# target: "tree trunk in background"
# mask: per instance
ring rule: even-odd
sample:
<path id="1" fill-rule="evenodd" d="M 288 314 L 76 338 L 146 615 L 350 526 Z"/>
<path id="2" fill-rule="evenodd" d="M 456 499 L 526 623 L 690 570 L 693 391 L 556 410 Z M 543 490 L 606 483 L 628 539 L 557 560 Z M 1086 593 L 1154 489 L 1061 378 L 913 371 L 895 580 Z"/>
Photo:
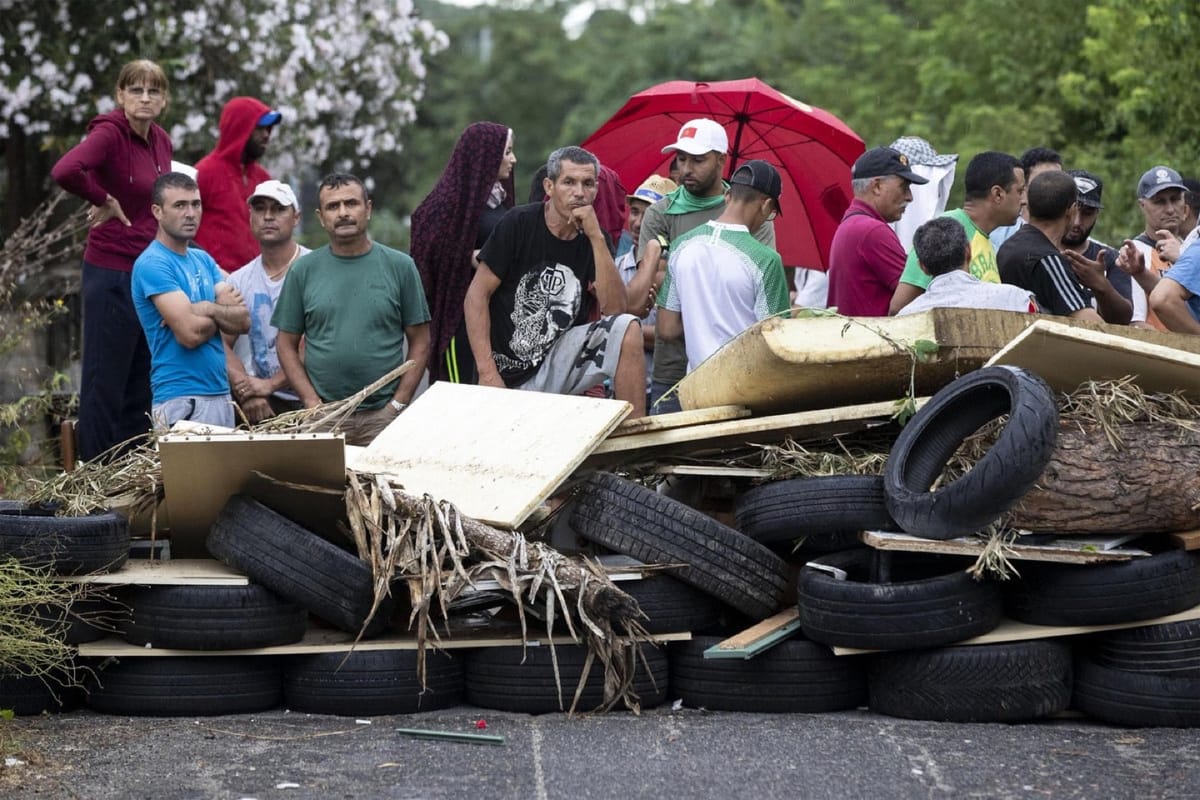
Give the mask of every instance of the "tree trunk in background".
<path id="1" fill-rule="evenodd" d="M 1161 423 L 1124 424 L 1116 427 L 1122 440 L 1121 450 L 1114 450 L 1099 427 L 1065 422 L 1060 429 L 1055 453 L 1039 481 L 1010 514 L 1010 523 L 1015 527 L 1053 534 L 1144 533 L 1185 531 L 1200 527 L 1200 434 Z"/>
<path id="2" fill-rule="evenodd" d="M 24 131 L 15 126 L 10 126 L 10 137 L 3 143 L 6 178 L 3 203 L 3 212 L 0 218 L 0 241 L 13 232 L 20 221 L 31 213 L 46 197 L 48 193 L 50 162 L 48 155 L 32 144 Z"/>

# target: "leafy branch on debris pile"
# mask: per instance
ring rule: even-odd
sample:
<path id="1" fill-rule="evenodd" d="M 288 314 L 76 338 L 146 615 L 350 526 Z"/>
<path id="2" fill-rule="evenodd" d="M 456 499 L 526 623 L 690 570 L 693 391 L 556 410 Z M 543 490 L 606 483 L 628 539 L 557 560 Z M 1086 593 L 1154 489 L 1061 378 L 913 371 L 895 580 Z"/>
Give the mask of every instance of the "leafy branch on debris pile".
<path id="1" fill-rule="evenodd" d="M 82 668 L 76 666 L 74 660 L 75 647 L 66 643 L 66 633 L 69 626 L 69 613 L 84 598 L 105 596 L 101 590 L 73 581 L 62 580 L 49 568 L 26 565 L 12 557 L 0 559 L 0 675 L 17 675 L 41 680 L 53 693 L 59 688 L 68 688 L 80 684 Z M 110 628 L 114 622 L 102 612 L 76 612 L 77 617 Z"/>
<path id="2" fill-rule="evenodd" d="M 758 452 L 745 461 L 773 471 L 772 480 L 796 477 L 813 477 L 847 475 L 879 475 L 883 473 L 887 455 L 887 443 L 881 442 L 877 447 L 856 442 L 848 443 L 841 437 L 834 437 L 827 443 L 803 445 L 788 437 L 779 445 L 765 444 L 751 444 Z"/>
<path id="3" fill-rule="evenodd" d="M 545 618 L 547 638 L 552 637 L 555 620 L 562 616 L 572 639 L 582 638 L 590 649 L 569 710 L 573 712 L 595 658 L 604 668 L 604 701 L 599 710 L 609 710 L 620 701 L 636 712 L 641 707 L 633 686 L 639 643 L 649 638 L 637 618 L 644 616 L 634 599 L 616 587 L 600 567 L 583 558 L 568 557 L 543 544 L 529 541 L 519 532 L 499 530 L 464 515 L 449 501 L 409 495 L 380 475 L 348 471 L 346 506 L 352 535 L 360 557 L 371 565 L 375 579 L 374 614 L 396 581 L 406 582 L 412 604 L 408 628 L 416 632 L 419 681 L 425 682 L 425 648 L 442 640 L 431 614 L 435 608 L 445 620 L 449 605 L 479 580 L 494 579 L 516 604 L 523 641 L 527 636 L 526 603 L 540 605 Z M 561 703 L 564 707 L 557 659 L 551 642 L 551 654 Z"/>
<path id="4" fill-rule="evenodd" d="M 151 540 L 157 532 L 157 509 L 164 496 L 161 465 L 157 449 L 158 434 L 151 433 L 136 437 L 115 446 L 90 462 L 80 462 L 75 470 L 58 474 L 46 480 L 31 479 L 27 482 L 29 502 L 36 504 L 54 504 L 60 516 L 78 516 L 115 508 L 132 518 L 147 513 L 151 515 Z M 254 433 L 290 433 L 335 432 L 369 395 L 415 366 L 415 362 L 408 361 L 348 398 L 281 415 L 249 428 Z M 209 436 L 218 437 L 223 433 L 213 431 Z"/>

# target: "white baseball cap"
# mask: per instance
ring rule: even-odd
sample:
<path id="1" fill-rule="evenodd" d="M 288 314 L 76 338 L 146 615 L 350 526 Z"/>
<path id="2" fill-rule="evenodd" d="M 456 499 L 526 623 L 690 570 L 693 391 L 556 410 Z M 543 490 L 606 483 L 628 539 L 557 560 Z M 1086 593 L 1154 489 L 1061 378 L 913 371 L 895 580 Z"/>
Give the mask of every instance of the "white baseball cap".
<path id="1" fill-rule="evenodd" d="M 257 185 L 247 201 L 250 205 L 255 197 L 264 197 L 276 200 L 282 206 L 290 206 L 298 212 L 300 209 L 295 194 L 289 185 L 278 180 L 268 180 Z"/>
<path id="2" fill-rule="evenodd" d="M 678 134 L 676 142 L 663 148 L 660 152 L 680 151 L 693 155 L 703 155 L 710 152 L 726 153 L 728 149 L 728 137 L 723 127 L 713 120 L 705 118 L 697 118 L 684 123 Z"/>

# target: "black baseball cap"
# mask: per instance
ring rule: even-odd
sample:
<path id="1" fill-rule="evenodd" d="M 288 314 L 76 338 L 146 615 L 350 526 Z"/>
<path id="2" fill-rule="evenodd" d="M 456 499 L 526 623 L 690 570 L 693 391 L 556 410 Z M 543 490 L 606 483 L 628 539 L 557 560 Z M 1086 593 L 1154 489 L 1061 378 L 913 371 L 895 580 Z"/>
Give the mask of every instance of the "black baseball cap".
<path id="1" fill-rule="evenodd" d="M 1103 186 L 1101 179 L 1097 176 L 1085 170 L 1069 170 L 1068 174 L 1074 179 L 1077 190 L 1077 201 L 1080 205 L 1098 209 L 1104 208 L 1101 201 Z"/>
<path id="2" fill-rule="evenodd" d="M 866 151 L 852 166 L 852 179 L 864 179 L 893 176 L 899 176 L 913 184 L 920 185 L 928 183 L 928 179 L 917 174 L 911 170 L 911 164 L 907 156 L 890 147 L 878 147 Z"/>
<path id="3" fill-rule="evenodd" d="M 766 161 L 756 159 L 747 161 L 738 166 L 729 180 L 729 184 L 745 185 L 763 193 L 774 200 L 777 212 L 781 214 L 780 197 L 782 190 L 782 182 L 781 177 L 776 168 Z"/>

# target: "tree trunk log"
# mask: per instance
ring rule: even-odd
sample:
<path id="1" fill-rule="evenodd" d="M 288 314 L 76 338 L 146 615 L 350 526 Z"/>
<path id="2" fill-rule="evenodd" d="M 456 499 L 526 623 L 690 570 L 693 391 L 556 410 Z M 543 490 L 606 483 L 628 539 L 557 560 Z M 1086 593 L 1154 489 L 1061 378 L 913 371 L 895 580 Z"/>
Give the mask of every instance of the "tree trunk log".
<path id="1" fill-rule="evenodd" d="M 1067 535 L 1175 532 L 1200 528 L 1200 434 L 1162 423 L 1130 423 L 1115 427 L 1123 444 L 1115 450 L 1098 426 L 1066 422 L 1061 425 L 1054 455 L 1035 486 L 1010 513 L 1010 525 L 1032 531 Z"/>

